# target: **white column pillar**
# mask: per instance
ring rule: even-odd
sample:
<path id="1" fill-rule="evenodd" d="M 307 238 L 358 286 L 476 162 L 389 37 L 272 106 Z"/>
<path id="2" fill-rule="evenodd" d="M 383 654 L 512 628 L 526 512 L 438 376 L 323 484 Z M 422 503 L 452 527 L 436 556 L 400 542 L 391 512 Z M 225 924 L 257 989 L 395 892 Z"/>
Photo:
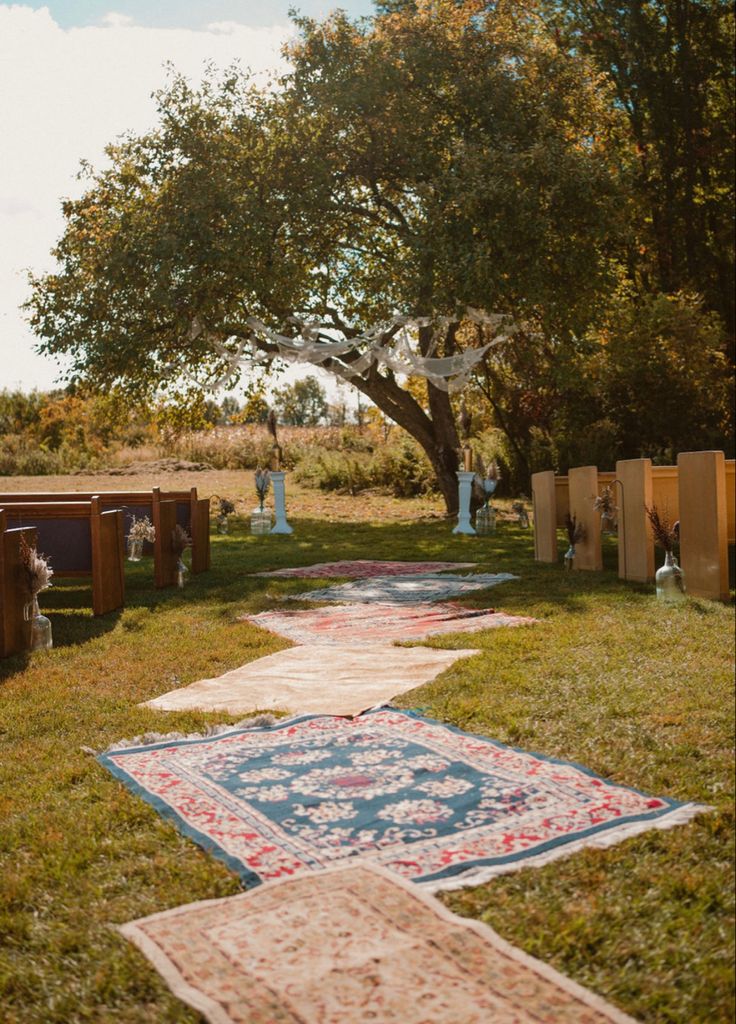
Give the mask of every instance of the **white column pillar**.
<path id="1" fill-rule="evenodd" d="M 275 513 L 276 519 L 275 524 L 270 532 L 273 534 L 291 534 L 293 530 L 286 520 L 285 499 L 285 471 L 271 471 L 270 475 L 273 486 Z"/>
<path id="2" fill-rule="evenodd" d="M 470 507 L 472 484 L 475 474 L 472 472 L 458 471 L 457 474 L 459 485 L 459 501 L 458 522 L 457 526 L 453 529 L 453 534 L 460 534 L 475 535 L 476 531 L 471 524 L 470 519 Z"/>

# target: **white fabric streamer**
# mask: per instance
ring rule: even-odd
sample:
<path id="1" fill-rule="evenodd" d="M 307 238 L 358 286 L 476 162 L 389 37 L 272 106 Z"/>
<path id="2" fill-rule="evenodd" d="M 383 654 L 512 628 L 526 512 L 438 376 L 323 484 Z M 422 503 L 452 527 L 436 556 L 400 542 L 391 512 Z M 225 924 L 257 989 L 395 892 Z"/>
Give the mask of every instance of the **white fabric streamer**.
<path id="1" fill-rule="evenodd" d="M 226 363 L 226 369 L 212 386 L 216 388 L 227 382 L 240 367 L 247 363 L 263 363 L 276 356 L 292 363 L 307 363 L 318 367 L 329 362 L 328 371 L 347 381 L 366 372 L 373 364 L 407 376 L 422 376 L 440 389 L 453 392 L 465 386 L 474 368 L 491 348 L 507 341 L 516 329 L 504 314 L 490 314 L 468 307 L 463 319 L 496 330 L 507 324 L 505 333 L 499 334 L 486 344 L 448 357 L 437 357 L 435 353 L 453 318 L 444 315 L 435 318 L 400 315 L 366 329 L 362 334 L 351 339 L 334 340 L 334 325 L 315 321 L 303 321 L 295 315 L 289 319 L 299 333 L 291 337 L 274 330 L 256 317 L 248 317 L 246 323 L 255 338 L 260 338 L 271 346 L 272 352 L 263 352 L 253 340 L 239 339 L 235 345 L 216 343 L 216 350 Z M 416 331 L 428 327 L 433 327 L 428 353 L 424 355 L 416 351 Z M 195 318 L 189 334 L 196 337 L 204 328 Z"/>

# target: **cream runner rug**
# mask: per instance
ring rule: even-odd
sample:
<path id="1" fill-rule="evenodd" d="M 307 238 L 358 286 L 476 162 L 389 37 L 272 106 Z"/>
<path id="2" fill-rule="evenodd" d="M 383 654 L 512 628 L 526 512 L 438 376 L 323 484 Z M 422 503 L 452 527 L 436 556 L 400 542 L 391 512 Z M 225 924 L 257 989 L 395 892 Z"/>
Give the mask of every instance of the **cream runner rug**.
<path id="1" fill-rule="evenodd" d="M 376 643 L 359 645 L 307 645 L 291 648 L 246 664 L 216 678 L 201 680 L 148 701 L 144 706 L 166 711 L 199 710 L 239 715 L 256 710 L 290 710 L 294 712 L 337 715 L 355 715 L 366 709 L 386 702 L 395 696 L 430 681 L 459 659 L 480 653 L 474 650 L 449 651 L 423 647 L 405 648 Z"/>

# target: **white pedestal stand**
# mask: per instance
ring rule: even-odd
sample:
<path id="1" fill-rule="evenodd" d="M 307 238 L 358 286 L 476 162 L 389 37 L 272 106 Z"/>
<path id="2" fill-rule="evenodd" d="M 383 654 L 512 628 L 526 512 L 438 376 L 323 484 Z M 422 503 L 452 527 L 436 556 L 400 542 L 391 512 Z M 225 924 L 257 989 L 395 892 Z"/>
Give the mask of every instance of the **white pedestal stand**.
<path id="1" fill-rule="evenodd" d="M 475 474 L 474 472 L 457 471 L 457 475 L 459 484 L 459 501 L 458 522 L 457 526 L 453 529 L 453 534 L 458 534 L 475 535 L 476 531 L 471 524 L 470 517 L 470 507 L 472 484 Z"/>
<path id="2" fill-rule="evenodd" d="M 276 521 L 270 533 L 275 534 L 291 534 L 293 530 L 286 520 L 285 499 L 285 471 L 271 471 L 270 475 L 273 487 L 274 501 Z"/>

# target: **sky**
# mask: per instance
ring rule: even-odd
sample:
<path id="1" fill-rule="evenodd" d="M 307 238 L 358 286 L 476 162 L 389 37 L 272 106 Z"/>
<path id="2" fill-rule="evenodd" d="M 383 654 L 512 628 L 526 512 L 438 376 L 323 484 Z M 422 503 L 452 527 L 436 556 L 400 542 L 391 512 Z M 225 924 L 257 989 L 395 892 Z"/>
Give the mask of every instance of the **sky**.
<path id="1" fill-rule="evenodd" d="M 34 339 L 19 308 L 27 295 L 26 268 L 39 272 L 54 269 L 50 250 L 62 233 L 61 199 L 80 195 L 83 187 L 76 177 L 81 159 L 102 167 L 105 145 L 126 131 L 143 132 L 154 125 L 155 113 L 151 93 L 165 83 L 165 61 L 196 82 L 208 60 L 225 68 L 235 60 L 259 74 L 283 67 L 280 49 L 293 32 L 287 13 L 292 6 L 307 16 L 321 18 L 337 5 L 355 17 L 372 13 L 371 0 L 121 0 L 51 0 L 43 6 L 0 2 L 0 134 L 3 155 L 0 161 L 0 388 L 47 389 L 59 382 L 59 363 L 34 352 Z"/>

